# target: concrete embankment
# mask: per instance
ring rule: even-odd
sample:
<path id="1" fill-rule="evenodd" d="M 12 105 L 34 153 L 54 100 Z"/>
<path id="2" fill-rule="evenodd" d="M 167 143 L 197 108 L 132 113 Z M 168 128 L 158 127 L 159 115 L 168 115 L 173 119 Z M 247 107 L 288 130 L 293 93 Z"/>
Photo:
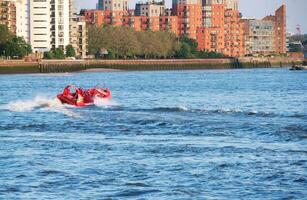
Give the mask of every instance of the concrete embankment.
<path id="1" fill-rule="evenodd" d="M 26 62 L 19 60 L 0 60 L 0 74 L 15 73 L 50 73 L 73 72 L 96 69 L 107 71 L 117 70 L 134 71 L 141 70 L 139 71 L 152 70 L 182 70 L 205 69 L 229 69 L 252 68 L 264 68 L 288 66 L 294 64 L 302 63 L 302 60 L 289 58 L 241 58 L 237 59 L 228 58 L 224 59 L 171 59 L 149 60 L 78 60 L 74 61 L 62 60 L 45 60 L 38 62 Z"/>

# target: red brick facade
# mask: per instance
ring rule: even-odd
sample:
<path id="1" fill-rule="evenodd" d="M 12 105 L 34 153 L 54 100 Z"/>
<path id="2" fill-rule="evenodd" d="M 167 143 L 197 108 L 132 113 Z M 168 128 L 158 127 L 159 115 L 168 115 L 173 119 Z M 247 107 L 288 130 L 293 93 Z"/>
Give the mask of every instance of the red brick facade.
<path id="1" fill-rule="evenodd" d="M 197 29 L 201 27 L 202 25 L 202 5 L 200 4 L 177 4 L 176 7 L 176 14 L 178 17 L 178 27 L 179 35 L 185 35 L 189 37 L 190 38 L 196 39 L 196 35 Z"/>
<path id="2" fill-rule="evenodd" d="M 227 56 L 236 57 L 240 57 L 245 55 L 243 23 L 240 21 L 241 17 L 238 10 L 226 9 L 226 4 L 210 4 L 211 10 L 211 18 L 210 27 L 199 28 L 197 32 L 197 37 L 198 49 L 201 50 L 212 51 L 222 53 Z"/>
<path id="3" fill-rule="evenodd" d="M 0 24 L 5 25 L 7 26 L 10 31 L 14 34 L 16 34 L 16 9 L 15 2 L 6 0 L 0 0 Z"/>
<path id="4" fill-rule="evenodd" d="M 93 10 L 87 10 L 85 13 L 85 17 L 88 24 L 91 24 L 99 26 L 103 25 L 124 26 L 133 28 L 137 31 L 145 31 L 149 30 L 156 31 L 170 31 L 178 36 L 178 17 L 176 16 L 134 16 L 128 13 L 128 11 L 115 11 Z"/>
<path id="5" fill-rule="evenodd" d="M 262 20 L 266 20 L 274 22 L 275 26 L 275 52 L 281 54 L 283 54 L 287 52 L 286 41 L 286 7 L 287 6 L 283 5 L 275 11 L 275 15 L 274 16 L 270 15 L 271 16 L 267 16 Z"/>
<path id="6" fill-rule="evenodd" d="M 212 1 L 203 5 L 197 0 L 176 0 L 173 5 L 172 13 L 165 13 L 158 16 L 134 16 L 134 12 L 125 10 L 121 11 L 99 10 L 86 10 L 85 15 L 86 21 L 90 24 L 94 24 L 99 26 L 105 24 L 117 26 L 125 26 L 134 28 L 137 31 L 145 31 L 149 30 L 156 31 L 170 31 L 179 36 L 184 36 L 184 35 L 197 40 L 199 50 L 219 52 L 231 57 L 240 57 L 247 54 L 245 42 L 244 20 L 241 19 L 241 14 L 237 8 L 237 1 L 232 1 L 232 3 L 223 0 L 221 1 Z M 286 8 L 284 4 L 275 12 L 275 16 L 268 16 L 263 19 L 273 21 L 275 24 L 275 49 L 276 53 L 286 53 Z"/>

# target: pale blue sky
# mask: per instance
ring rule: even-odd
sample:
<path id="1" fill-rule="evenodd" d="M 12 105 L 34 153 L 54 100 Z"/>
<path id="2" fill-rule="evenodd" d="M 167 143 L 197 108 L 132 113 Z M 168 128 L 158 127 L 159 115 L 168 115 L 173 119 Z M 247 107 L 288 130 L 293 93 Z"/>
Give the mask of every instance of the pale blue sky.
<path id="1" fill-rule="evenodd" d="M 244 17 L 252 17 L 261 18 L 265 16 L 270 14 L 274 14 L 276 8 L 284 3 L 287 5 L 287 9 L 288 31 L 292 33 L 296 33 L 296 28 L 297 24 L 300 24 L 302 33 L 307 33 L 307 0 L 239 0 L 239 4 L 240 10 Z M 75 0 L 77 5 L 76 6 L 77 9 L 84 8 L 95 8 L 96 4 L 98 0 Z M 134 8 L 134 4 L 139 0 L 130 0 L 130 8 Z M 167 7 L 171 7 L 171 0 L 166 0 Z"/>

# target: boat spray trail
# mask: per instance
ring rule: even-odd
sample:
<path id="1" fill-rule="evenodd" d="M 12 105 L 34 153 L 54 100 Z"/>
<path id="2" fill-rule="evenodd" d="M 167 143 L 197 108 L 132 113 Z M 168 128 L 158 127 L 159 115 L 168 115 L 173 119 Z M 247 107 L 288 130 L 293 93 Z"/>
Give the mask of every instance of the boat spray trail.
<path id="1" fill-rule="evenodd" d="M 110 99 L 94 98 L 94 105 L 98 107 L 113 107 L 120 106 L 120 104 L 115 101 L 116 100 Z"/>
<path id="2" fill-rule="evenodd" d="M 65 106 L 61 104 L 61 103 L 58 99 L 54 98 L 50 98 L 42 96 L 37 96 L 33 99 L 15 101 L 8 103 L 5 107 L 4 105 L 4 109 L 14 112 L 31 112 L 39 109 L 49 111 L 61 113 L 67 116 L 73 117 L 76 118 L 80 118 L 80 115 L 72 111 Z"/>

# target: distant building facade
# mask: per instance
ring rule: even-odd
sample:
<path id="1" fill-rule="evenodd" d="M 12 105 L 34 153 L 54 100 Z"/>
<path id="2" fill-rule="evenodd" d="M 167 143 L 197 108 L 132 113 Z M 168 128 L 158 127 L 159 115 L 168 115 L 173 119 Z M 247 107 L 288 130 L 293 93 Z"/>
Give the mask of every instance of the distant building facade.
<path id="1" fill-rule="evenodd" d="M 198 28 L 202 27 L 202 1 L 200 0 L 173 0 L 172 4 L 173 14 L 178 17 L 178 31 L 179 35 L 184 35 L 190 38 L 195 39 L 196 39 L 197 31 Z"/>
<path id="2" fill-rule="evenodd" d="M 104 10 L 89 10 L 85 11 L 85 18 L 87 23 L 93 25 L 99 26 L 104 25 L 123 26 L 130 27 L 138 31 L 149 31 L 147 30 L 156 31 L 168 31 L 172 32 L 178 36 L 178 20 L 177 16 L 172 16 L 171 12 L 165 8 L 164 2 L 148 2 L 146 3 L 138 3 L 135 10 L 126 10 L 126 8 L 122 8 L 121 10 L 112 10 L 108 7 L 105 7 Z"/>
<path id="3" fill-rule="evenodd" d="M 241 15 L 237 8 L 237 1 L 217 0 L 204 0 L 203 13 L 203 27 L 197 29 L 197 37 L 198 49 L 201 50 L 212 51 L 222 53 L 228 56 L 234 57 L 245 56 L 245 49 L 243 25 L 241 21 Z"/>
<path id="4" fill-rule="evenodd" d="M 135 12 L 135 16 L 140 16 L 155 17 L 153 16 L 157 17 L 161 16 L 165 14 L 165 5 L 163 1 L 161 2 L 156 2 L 152 1 L 152 2 L 141 3 L 137 3 L 136 5 Z"/>
<path id="5" fill-rule="evenodd" d="M 73 17 L 71 23 L 70 42 L 71 46 L 72 45 L 76 52 L 76 56 L 83 59 L 84 58 L 86 58 L 88 54 L 88 33 L 86 21 L 84 16 L 73 15 Z"/>
<path id="6" fill-rule="evenodd" d="M 30 36 L 29 31 L 30 33 L 29 20 L 29 5 L 30 1 L 28 0 L 17 0 L 15 1 L 16 9 L 16 34 L 18 37 L 22 37 L 28 44 L 30 41 Z"/>
<path id="7" fill-rule="evenodd" d="M 243 20 L 238 8 L 238 0 L 172 0 L 172 9 L 166 9 L 163 1 L 159 2 L 151 1 L 144 3 L 137 3 L 134 11 L 125 7 L 127 0 L 108 0 L 106 1 L 98 1 L 101 6 L 102 10 L 86 10 L 85 15 L 87 23 L 100 26 L 106 24 L 116 26 L 125 26 L 133 28 L 137 31 L 170 31 L 174 33 L 178 36 L 186 36 L 197 41 L 199 50 L 212 51 L 222 53 L 228 56 L 235 57 L 244 56 L 248 54 L 256 54 L 287 53 L 286 42 L 286 8 L 284 4 L 276 11 L 274 16 L 268 16 L 261 20 L 248 21 Z"/>
<path id="8" fill-rule="evenodd" d="M 241 21 L 241 13 L 237 10 L 227 9 L 225 12 L 225 47 L 224 54 L 228 56 L 235 57 L 240 57 L 245 55 L 245 51 L 243 23 Z"/>
<path id="9" fill-rule="evenodd" d="M 224 0 L 226 5 L 226 9 L 235 10 L 239 10 L 238 4 L 238 0 Z"/>
<path id="10" fill-rule="evenodd" d="M 15 34 L 16 34 L 16 6 L 14 2 L 13 1 L 5 0 L 0 0 L 0 24 L 5 25 L 6 25 L 11 32 Z"/>
<path id="11" fill-rule="evenodd" d="M 72 14 L 73 0 L 46 0 L 42 1 L 34 0 L 15 0 L 14 3 L 16 7 L 16 35 L 25 39 L 31 45 L 34 52 L 42 52 L 49 51 L 53 49 L 58 48 L 64 49 L 70 42 L 70 34 Z"/>
<path id="12" fill-rule="evenodd" d="M 242 21 L 244 24 L 244 34 L 245 44 L 246 54 L 249 55 L 259 54 L 266 55 L 274 54 L 275 52 L 275 39 L 274 41 L 275 35 L 275 27 L 273 22 L 271 21 L 262 20 L 250 19 L 243 19 Z"/>
<path id="13" fill-rule="evenodd" d="M 104 4 L 104 0 L 99 0 L 97 6 L 98 11 L 99 10 L 103 10 Z"/>
<path id="14" fill-rule="evenodd" d="M 225 5 L 223 0 L 204 0 L 203 3 L 204 3 L 203 10 L 203 26 L 197 30 L 197 37 L 198 49 L 201 50 L 212 51 L 216 52 L 223 53 L 223 52 L 225 48 Z"/>
<path id="15" fill-rule="evenodd" d="M 287 46 L 286 27 L 286 5 L 283 5 L 275 11 L 275 15 L 266 16 L 263 20 L 269 21 L 273 22 L 275 27 L 274 34 L 275 52 L 279 54 L 283 54 L 287 53 Z"/>

